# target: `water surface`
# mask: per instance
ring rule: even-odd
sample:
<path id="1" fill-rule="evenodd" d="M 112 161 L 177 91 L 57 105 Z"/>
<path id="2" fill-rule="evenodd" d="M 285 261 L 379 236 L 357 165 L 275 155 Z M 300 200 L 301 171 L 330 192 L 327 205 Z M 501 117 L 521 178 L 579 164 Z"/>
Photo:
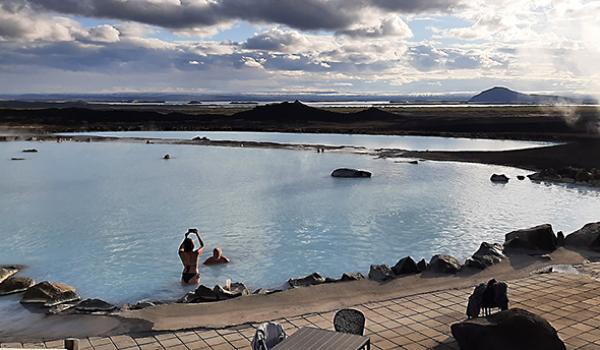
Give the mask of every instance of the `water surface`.
<path id="1" fill-rule="evenodd" d="M 39 280 L 63 281 L 73 285 L 86 297 L 99 297 L 115 303 L 130 302 L 145 298 L 176 298 L 186 291 L 178 283 L 181 271 L 177 248 L 187 227 L 199 227 L 209 249 L 219 245 L 233 262 L 226 266 L 201 268 L 202 282 L 210 286 L 227 280 L 242 281 L 252 288 L 278 286 L 292 276 L 301 276 L 317 271 L 329 277 L 350 271 L 367 272 L 371 263 L 394 263 L 403 256 L 410 255 L 417 259 L 445 252 L 464 259 L 474 252 L 482 241 L 502 242 L 505 232 L 548 222 L 568 233 L 592 221 L 599 221 L 600 193 L 591 189 L 537 184 L 514 179 L 505 185 L 490 183 L 489 177 L 492 172 L 507 173 L 511 178 L 527 172 L 518 169 L 474 164 L 427 162 L 413 165 L 352 154 L 323 154 L 307 151 L 151 144 L 97 143 L 10 142 L 0 144 L 0 263 L 19 263 L 31 266 L 23 273 Z M 336 167 L 354 167 L 373 171 L 372 179 L 335 179 L 328 175 Z M 24 148 L 37 148 L 40 153 L 20 153 Z M 174 158 L 166 162 L 160 158 L 169 152 Z M 24 161 L 9 161 L 15 156 L 28 158 Z M 0 313 L 6 304 L 0 299 Z"/>

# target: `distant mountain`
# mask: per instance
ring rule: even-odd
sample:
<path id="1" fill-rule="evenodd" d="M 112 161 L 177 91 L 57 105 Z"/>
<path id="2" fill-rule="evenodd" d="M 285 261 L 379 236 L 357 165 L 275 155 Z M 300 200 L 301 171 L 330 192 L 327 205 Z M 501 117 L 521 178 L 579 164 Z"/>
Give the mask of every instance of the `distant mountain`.
<path id="1" fill-rule="evenodd" d="M 471 98 L 466 102 L 473 104 L 537 104 L 542 105 L 565 104 L 577 104 L 596 103 L 588 98 L 577 98 L 547 95 L 525 94 L 503 87 L 495 87 L 490 89 L 486 90 Z"/>
<path id="2" fill-rule="evenodd" d="M 261 120 L 268 120 L 275 121 L 280 120 L 293 121 L 297 121 L 309 119 L 314 120 L 334 120 L 340 117 L 338 113 L 308 106 L 296 100 L 295 102 L 287 102 L 264 105 L 255 107 L 250 110 L 241 112 L 234 114 L 235 118 Z"/>

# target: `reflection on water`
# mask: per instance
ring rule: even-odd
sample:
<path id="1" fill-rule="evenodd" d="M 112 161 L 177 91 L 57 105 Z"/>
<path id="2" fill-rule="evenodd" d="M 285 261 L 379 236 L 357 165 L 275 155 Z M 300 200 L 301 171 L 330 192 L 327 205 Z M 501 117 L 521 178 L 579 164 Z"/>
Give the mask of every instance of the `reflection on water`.
<path id="1" fill-rule="evenodd" d="M 537 147 L 551 145 L 547 142 L 505 140 L 454 138 L 427 136 L 366 135 L 360 134 L 314 134 L 292 133 L 256 132 L 228 132 L 206 131 L 130 131 L 128 132 L 100 132 L 78 133 L 66 133 L 61 135 L 92 135 L 116 137 L 162 138 L 171 139 L 191 139 L 197 136 L 206 137 L 213 140 L 254 141 L 284 143 L 329 145 L 338 146 L 357 146 L 371 149 L 384 148 L 390 148 L 412 150 L 468 150 L 472 151 L 495 150 L 507 150 Z"/>
<path id="2" fill-rule="evenodd" d="M 571 231 L 599 218 L 600 196 L 596 190 L 540 185 L 513 179 L 507 185 L 491 184 L 489 177 L 492 172 L 503 172 L 512 177 L 525 172 L 517 169 L 469 164 L 426 162 L 413 165 L 350 154 L 320 154 L 302 151 L 114 143 L 15 143 L 0 143 L 0 263 L 22 263 L 31 266 L 25 273 L 39 280 L 59 280 L 76 286 L 84 296 L 104 298 L 113 302 L 129 302 L 144 298 L 173 298 L 183 294 L 185 289 L 178 284 L 181 268 L 176 251 L 186 229 L 195 226 L 201 230 L 207 246 L 206 258 L 213 247 L 220 246 L 232 261 L 228 266 L 201 268 L 203 284 L 213 285 L 229 278 L 246 282 L 252 288 L 280 285 L 289 278 L 317 271 L 329 277 L 349 271 L 367 272 L 370 263 L 394 263 L 403 256 L 428 257 L 435 253 L 448 253 L 464 258 L 476 250 L 481 241 L 502 241 L 504 234 L 514 229 L 551 222 L 556 230 Z M 353 167 L 371 170 L 374 175 L 371 179 L 333 179 L 328 174 L 336 167 Z M 25 155 L 26 161 L 12 162 L 8 160 L 25 148 L 38 148 L 40 153 Z M 166 162 L 160 158 L 169 152 L 174 158 Z"/>

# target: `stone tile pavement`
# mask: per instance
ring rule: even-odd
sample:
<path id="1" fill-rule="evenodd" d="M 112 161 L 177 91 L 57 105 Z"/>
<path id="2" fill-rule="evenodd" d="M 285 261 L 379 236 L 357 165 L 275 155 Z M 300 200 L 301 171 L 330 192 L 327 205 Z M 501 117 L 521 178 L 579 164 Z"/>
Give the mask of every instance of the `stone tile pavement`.
<path id="1" fill-rule="evenodd" d="M 385 301 L 356 305 L 367 316 L 366 333 L 371 339 L 372 349 L 404 349 L 408 350 L 429 349 L 459 349 L 450 334 L 449 325 L 464 319 L 467 300 L 473 288 L 463 289 L 454 289 L 393 299 Z M 600 349 L 600 281 L 590 279 L 588 275 L 550 273 L 535 275 L 519 280 L 509 281 L 510 307 L 520 307 L 543 316 L 556 328 L 569 349 Z M 256 325 L 242 325 L 224 329 L 206 329 L 200 328 L 189 331 L 123 335 L 103 338 L 93 337 L 81 340 L 80 350 L 194 350 L 207 349 L 218 350 L 249 349 Z M 274 320 L 282 324 L 288 334 L 292 334 L 298 329 L 305 326 L 332 329 L 333 311 Z M 1 343 L 0 347 L 27 348 L 62 348 L 62 340 L 40 343 Z M 600 271 L 600 264 L 593 268 Z"/>

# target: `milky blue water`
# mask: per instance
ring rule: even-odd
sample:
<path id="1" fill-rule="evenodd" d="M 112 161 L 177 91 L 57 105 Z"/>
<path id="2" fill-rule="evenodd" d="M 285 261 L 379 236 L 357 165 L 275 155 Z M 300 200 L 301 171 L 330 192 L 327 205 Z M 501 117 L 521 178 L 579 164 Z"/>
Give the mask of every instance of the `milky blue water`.
<path id="1" fill-rule="evenodd" d="M 474 252 L 482 241 L 502 241 L 504 234 L 512 230 L 550 222 L 555 229 L 569 232 L 600 218 L 600 192 L 590 189 L 538 184 L 514 179 L 505 185 L 490 183 L 490 173 L 501 172 L 513 177 L 528 172 L 512 168 L 459 163 L 423 162 L 418 165 L 403 164 L 362 155 L 283 150 L 151 144 L 97 143 L 10 142 L 0 144 L 0 263 L 18 263 L 30 266 L 24 273 L 38 280 L 62 281 L 75 286 L 84 297 L 99 297 L 115 303 L 130 302 L 145 298 L 176 298 L 186 291 L 178 282 L 182 270 L 176 251 L 187 227 L 199 227 L 208 249 L 219 245 L 232 262 L 224 267 L 201 267 L 202 282 L 210 286 L 227 280 L 242 281 L 252 288 L 279 286 L 290 277 L 316 272 L 335 277 L 346 271 L 367 272 L 371 263 L 393 263 L 408 254 L 417 259 L 445 252 L 464 259 Z M 354 167 L 373 171 L 372 179 L 338 179 L 328 176 L 336 167 Z M 0 307 L 15 309 L 14 299 L 10 303 L 0 300 Z M 37 148 L 40 153 L 20 153 L 24 148 Z M 174 156 L 169 162 L 161 159 L 166 152 Z M 9 161 L 14 156 L 28 158 L 24 161 Z"/>
<path id="2" fill-rule="evenodd" d="M 474 151 L 497 150 L 507 150 L 537 147 L 551 144 L 546 142 L 507 140 L 477 139 L 459 138 L 450 138 L 430 136 L 367 135 L 359 134 L 315 134 L 260 132 L 230 132 L 208 131 L 129 131 L 127 132 L 99 132 L 77 133 L 67 133 L 62 135 L 91 135 L 115 137 L 163 138 L 168 139 L 185 139 L 189 140 L 197 136 L 206 137 L 213 140 L 253 141 L 283 143 L 363 147 L 371 149 L 384 148 L 389 148 L 413 150 L 467 150 Z"/>

